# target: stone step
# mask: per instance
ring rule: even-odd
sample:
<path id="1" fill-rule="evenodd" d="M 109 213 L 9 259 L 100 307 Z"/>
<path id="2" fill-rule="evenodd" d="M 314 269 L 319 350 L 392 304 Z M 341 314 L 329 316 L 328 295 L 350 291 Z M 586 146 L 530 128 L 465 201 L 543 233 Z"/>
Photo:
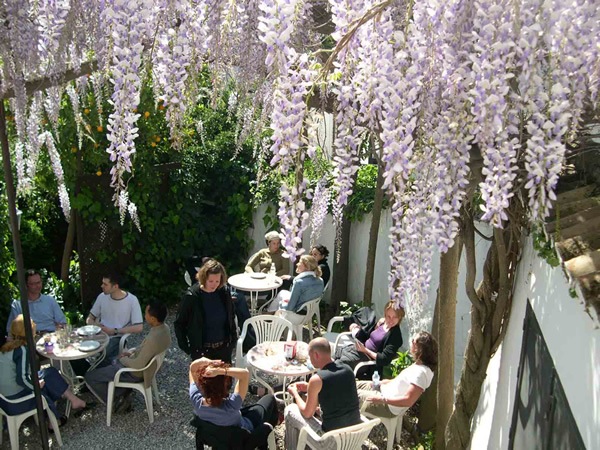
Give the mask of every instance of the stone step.
<path id="1" fill-rule="evenodd" d="M 565 204 L 560 203 L 558 207 L 559 209 L 558 211 L 559 217 L 565 217 L 579 212 L 588 209 L 593 208 L 600 205 L 600 197 L 589 197 L 580 200 L 574 201 L 569 202 Z M 555 205 L 555 209 L 551 210 L 556 214 L 557 210 Z M 553 220 L 555 216 L 548 218 L 548 220 Z"/>
<path id="2" fill-rule="evenodd" d="M 546 230 L 548 234 L 554 234 L 556 229 L 562 230 L 571 227 L 580 223 L 585 223 L 586 221 L 600 216 L 600 205 L 595 207 L 589 208 L 575 213 L 568 216 L 563 216 L 557 221 L 549 222 L 546 226 Z"/>
<path id="3" fill-rule="evenodd" d="M 600 233 L 600 215 L 597 216 L 585 221 L 581 223 L 578 223 L 572 226 L 558 230 L 559 239 L 562 240 L 574 237 L 580 235 L 584 235 L 591 232 Z"/>
<path id="4" fill-rule="evenodd" d="M 566 203 L 583 199 L 591 196 L 596 188 L 596 184 L 592 184 L 580 187 L 579 187 L 557 195 L 556 203 L 561 204 Z"/>

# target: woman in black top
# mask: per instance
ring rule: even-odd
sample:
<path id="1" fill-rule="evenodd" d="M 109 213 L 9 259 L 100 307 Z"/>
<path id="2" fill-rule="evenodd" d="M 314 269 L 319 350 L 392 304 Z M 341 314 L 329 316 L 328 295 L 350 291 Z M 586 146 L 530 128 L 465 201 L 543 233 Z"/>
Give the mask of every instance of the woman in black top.
<path id="1" fill-rule="evenodd" d="M 214 259 L 209 259 L 199 270 L 196 276 L 198 282 L 188 289 L 182 299 L 174 325 L 179 347 L 194 360 L 201 357 L 205 357 L 230 363 L 232 351 L 237 339 L 237 331 L 234 320 L 234 311 L 232 298 L 225 287 L 227 280 L 227 275 L 223 265 Z"/>
<path id="2" fill-rule="evenodd" d="M 330 269 L 327 260 L 329 253 L 328 249 L 324 245 L 317 244 L 311 248 L 310 254 L 316 259 L 322 274 L 321 277 L 323 281 L 324 285 L 325 290 L 330 278 Z"/>
<path id="3" fill-rule="evenodd" d="M 335 359 L 349 365 L 353 370 L 359 362 L 375 361 L 377 370 L 382 377 L 383 375 L 383 367 L 390 364 L 393 359 L 397 357 L 397 353 L 403 342 L 402 335 L 400 329 L 400 324 L 405 314 L 404 309 L 400 306 L 396 306 L 394 302 L 390 300 L 384 308 L 384 317 L 380 319 L 374 329 L 369 334 L 365 329 L 354 323 L 350 325 L 350 330 L 356 338 L 354 345 L 349 345 L 336 349 Z"/>

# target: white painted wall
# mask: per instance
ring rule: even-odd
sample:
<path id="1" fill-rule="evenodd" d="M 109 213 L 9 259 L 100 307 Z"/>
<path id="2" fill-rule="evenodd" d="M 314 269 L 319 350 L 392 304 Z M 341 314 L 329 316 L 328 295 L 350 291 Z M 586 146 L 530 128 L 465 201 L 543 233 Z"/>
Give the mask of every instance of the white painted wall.
<path id="1" fill-rule="evenodd" d="M 351 304 L 360 302 L 363 298 L 366 263 L 371 215 L 364 216 L 362 221 L 352 223 L 350 237 L 348 298 Z M 388 299 L 389 247 L 390 247 L 389 232 L 391 221 L 389 211 L 384 211 L 381 218 L 374 277 L 373 304 L 378 316 L 383 316 L 383 309 Z M 462 257 L 458 282 L 456 321 L 455 364 L 455 384 L 459 380 L 462 367 L 464 351 L 470 327 L 470 303 L 465 293 L 464 287 L 465 271 L 464 259 Z M 320 236 L 317 242 L 323 244 L 330 250 L 329 263 L 333 274 L 335 270 L 335 259 L 334 250 L 335 232 L 332 217 L 328 216 Z M 264 241 L 264 235 L 268 230 L 264 226 L 262 219 L 266 206 L 262 205 L 254 214 L 254 229 L 250 230 L 250 234 L 254 242 L 253 252 L 257 251 L 265 246 Z M 432 281 L 428 293 L 427 312 L 432 316 L 439 276 L 439 253 L 433 256 L 432 275 Z M 483 262 L 490 242 L 476 236 L 476 253 L 479 265 Z M 405 321 L 401 327 L 404 340 L 404 350 L 406 350 L 409 336 L 408 325 Z M 303 236 L 304 248 L 309 249 L 311 231 L 309 227 Z M 478 227 L 484 235 L 491 235 L 491 230 L 487 224 L 479 224 Z M 329 302 L 331 294 L 331 287 L 324 295 L 324 301 Z"/>
<path id="2" fill-rule="evenodd" d="M 528 298 L 535 313 L 583 440 L 588 449 L 600 449 L 600 330 L 585 312 L 581 301 L 570 297 L 568 284 L 561 268 L 551 267 L 534 253 L 531 242 L 527 240 L 519 271 L 509 326 L 503 343 L 489 366 L 472 427 L 471 449 L 507 449 L 517 381 L 517 373 L 521 349 L 526 302 Z"/>
<path id="3" fill-rule="evenodd" d="M 570 297 L 566 279 L 561 269 L 551 267 L 536 255 L 530 241 L 526 241 L 518 275 L 512 313 L 505 339 L 490 363 L 472 428 L 472 449 L 503 449 L 507 448 L 515 394 L 526 302 L 529 298 L 539 322 L 580 431 L 588 449 L 600 449 L 600 331 L 584 310 L 581 301 Z M 353 223 L 351 228 L 348 296 L 351 304 L 362 300 L 370 221 L 369 214 L 361 222 Z M 375 271 L 373 302 L 379 316 L 388 298 L 387 289 L 390 215 L 384 210 L 381 221 Z M 457 299 L 455 357 L 455 384 L 459 380 L 470 324 L 470 303 L 464 291 L 464 258 L 461 258 Z M 333 274 L 335 267 L 333 254 L 335 233 L 331 218 L 328 217 L 319 241 L 331 251 L 329 261 Z M 264 247 L 264 235 L 267 231 L 262 222 L 264 206 L 255 213 L 255 228 L 250 232 L 255 242 L 254 251 Z M 434 306 L 439 272 L 439 254 L 433 257 L 432 283 L 428 295 L 430 308 Z M 481 269 L 490 242 L 476 235 L 476 256 L 478 265 Z M 477 224 L 478 228 L 487 237 L 493 233 L 487 224 Z M 310 229 L 304 234 L 305 249 L 310 245 Z M 405 344 L 408 340 L 408 330 L 405 322 L 402 328 Z M 325 301 L 329 301 L 330 291 L 326 293 Z"/>

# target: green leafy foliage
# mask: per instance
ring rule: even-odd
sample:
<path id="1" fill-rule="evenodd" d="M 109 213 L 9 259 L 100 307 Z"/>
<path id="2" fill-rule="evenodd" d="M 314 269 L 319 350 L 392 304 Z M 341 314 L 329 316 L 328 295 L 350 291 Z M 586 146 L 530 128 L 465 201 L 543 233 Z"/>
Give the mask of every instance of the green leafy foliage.
<path id="1" fill-rule="evenodd" d="M 377 182 L 377 165 L 373 164 L 366 164 L 359 167 L 357 174 L 357 178 L 345 212 L 350 221 L 360 221 L 364 216 L 372 211 L 374 204 L 375 194 Z M 384 203 L 383 208 L 387 207 L 388 202 L 384 199 Z"/>
<path id="2" fill-rule="evenodd" d="M 533 245 L 539 256 L 545 260 L 551 267 L 556 267 L 561 264 L 556 251 L 552 239 L 548 239 L 543 229 L 539 228 L 534 228 L 532 232 L 533 240 Z"/>
<path id="3" fill-rule="evenodd" d="M 421 434 L 419 443 L 411 447 L 411 450 L 433 450 L 435 447 L 435 432 L 432 430 Z"/>
<path id="4" fill-rule="evenodd" d="M 404 352 L 398 351 L 397 355 L 398 357 L 392 361 L 390 365 L 391 369 L 391 377 L 395 377 L 403 370 L 415 362 L 408 351 Z"/>
<path id="5" fill-rule="evenodd" d="M 85 314 L 82 309 L 79 293 L 81 285 L 80 278 L 80 268 L 77 254 L 75 254 L 73 259 L 70 261 L 68 281 L 64 282 L 54 273 L 43 269 L 41 271 L 44 281 L 44 293 L 55 298 L 63 310 L 67 319 L 68 323 L 75 325 L 84 325 Z"/>
<path id="6" fill-rule="evenodd" d="M 112 106 L 107 102 L 102 106 L 103 118 L 99 117 L 93 95 L 89 94 L 81 103 L 83 140 L 80 146 L 70 101 L 65 95 L 60 117 L 56 145 L 61 157 L 67 186 L 71 195 L 71 205 L 80 215 L 85 224 L 107 223 L 119 238 L 116 245 L 96 251 L 93 260 L 114 267 L 122 272 L 128 282 L 126 286 L 144 302 L 152 298 L 168 302 L 177 302 L 183 285 L 183 264 L 186 258 L 194 255 L 215 257 L 223 262 L 229 272 L 240 271 L 248 254 L 250 242 L 247 232 L 252 223 L 252 199 L 250 184 L 256 176 L 251 146 L 247 144 L 236 150 L 235 138 L 236 120 L 227 111 L 227 98 L 220 99 L 215 110 L 207 97 L 200 97 L 197 104 L 185 119 L 183 145 L 177 150 L 171 146 L 164 105 L 154 103 L 151 84 L 146 83 L 141 94 L 139 128 L 133 173 L 128 182 L 129 198 L 137 205 L 142 231 L 138 231 L 129 219 L 121 228 L 117 209 L 110 198 L 112 191 L 108 186 L 112 164 L 106 156 L 106 123 Z M 60 299 L 73 323 L 81 319 L 82 307 L 78 298 L 79 280 L 62 283 L 53 273 L 59 273 L 67 226 L 59 206 L 55 179 L 47 156 L 42 151 L 34 191 L 19 202 L 23 212 L 22 239 L 26 265 L 35 268 L 46 268 L 48 289 Z M 14 266 L 12 251 L 5 251 L 0 256 L 1 277 L 10 277 Z M 205 73 L 199 83 L 208 86 L 209 76 Z M 0 224 L 0 237 L 10 238 Z M 2 286 L 13 286 L 2 279 Z M 95 237 L 87 235 L 84 239 L 91 241 Z M 1 267 L 5 259 L 9 266 Z"/>

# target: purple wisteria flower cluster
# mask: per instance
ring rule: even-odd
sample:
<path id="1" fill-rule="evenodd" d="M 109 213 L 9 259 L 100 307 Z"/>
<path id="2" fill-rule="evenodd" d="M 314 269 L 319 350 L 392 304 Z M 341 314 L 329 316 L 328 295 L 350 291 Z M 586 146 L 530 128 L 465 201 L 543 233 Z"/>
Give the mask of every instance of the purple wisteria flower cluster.
<path id="1" fill-rule="evenodd" d="M 407 306 L 411 322 L 422 320 L 431 276 L 431 262 L 436 250 L 443 252 L 453 245 L 458 231 L 458 216 L 467 195 L 470 154 L 484 157 L 483 179 L 479 186 L 483 219 L 500 228 L 506 224 L 509 200 L 525 189 L 531 221 L 541 221 L 548 215 L 569 142 L 575 140 L 585 110 L 597 107 L 600 75 L 600 2 L 593 0 L 427 0 L 420 1 L 328 0 L 334 46 L 331 51 L 311 25 L 317 3 L 304 0 L 104 0 L 1 0 L 0 9 L 0 96 L 9 98 L 17 137 L 12 145 L 20 195 L 30 189 L 41 150 L 47 149 L 59 184 L 59 195 L 64 214 L 69 215 L 69 200 L 59 159 L 57 127 L 62 98 L 65 92 L 74 110 L 80 149 L 87 138 L 85 116 L 81 114 L 81 97 L 93 95 L 99 109 L 106 95 L 114 107 L 107 124 L 112 181 L 122 221 L 128 213 L 139 228 L 135 205 L 130 201 L 127 186 L 135 159 L 139 96 L 143 75 L 151 75 L 156 100 L 165 105 L 173 146 L 177 146 L 188 106 L 202 96 L 217 101 L 227 89 L 231 117 L 238 117 L 238 149 L 247 137 L 255 137 L 257 159 L 268 158 L 285 181 L 281 191 L 279 214 L 286 250 L 293 259 L 299 255 L 298 245 L 310 218 L 305 203 L 312 195 L 303 177 L 305 159 L 314 157 L 313 133 L 307 101 L 318 93 L 324 99 L 334 98 L 335 139 L 332 154 L 333 184 L 329 190 L 323 178 L 314 192 L 311 222 L 313 233 L 319 233 L 330 199 L 335 223 L 339 226 L 365 149 L 377 149 L 391 212 L 390 245 L 390 298 Z M 195 79 L 208 65 L 213 86 L 211 92 L 199 92 Z M 74 74 L 75 81 L 61 80 L 66 70 L 75 72 L 89 64 L 99 69 L 89 77 Z M 50 86 L 32 95 L 31 86 L 41 78 Z M 268 144 L 261 133 L 267 124 L 273 132 Z"/>

